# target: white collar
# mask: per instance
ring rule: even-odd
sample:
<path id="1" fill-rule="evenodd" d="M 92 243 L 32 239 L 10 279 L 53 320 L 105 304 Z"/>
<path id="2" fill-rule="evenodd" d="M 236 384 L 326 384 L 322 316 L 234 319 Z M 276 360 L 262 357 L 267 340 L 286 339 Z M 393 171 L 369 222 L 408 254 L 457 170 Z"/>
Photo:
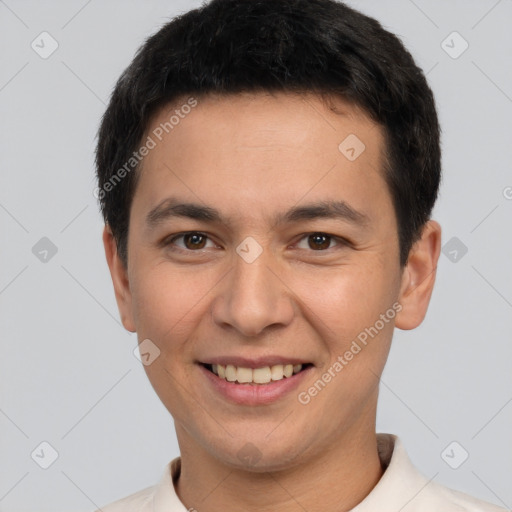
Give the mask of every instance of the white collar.
<path id="1" fill-rule="evenodd" d="M 377 433 L 377 442 L 380 460 L 385 470 L 383 475 L 377 484 L 366 498 L 349 512 L 398 512 L 419 512 L 427 509 L 431 511 L 438 510 L 445 512 L 472 510 L 495 512 L 507 511 L 499 507 L 489 504 L 467 495 L 447 488 L 428 479 L 413 466 L 400 439 L 395 435 L 383 433 Z M 174 483 L 179 476 L 181 468 L 181 460 L 178 456 L 168 464 L 158 485 L 154 488 L 153 501 L 153 512 L 189 512 L 179 499 L 175 491 Z"/>

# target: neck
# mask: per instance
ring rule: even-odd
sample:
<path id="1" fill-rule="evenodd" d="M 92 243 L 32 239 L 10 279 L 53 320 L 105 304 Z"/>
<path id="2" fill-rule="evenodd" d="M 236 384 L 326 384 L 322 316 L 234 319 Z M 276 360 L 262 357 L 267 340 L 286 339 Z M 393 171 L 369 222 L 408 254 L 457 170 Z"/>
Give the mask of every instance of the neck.
<path id="1" fill-rule="evenodd" d="M 342 512 L 351 510 L 369 494 L 384 474 L 378 454 L 375 425 L 368 425 L 367 429 L 357 428 L 351 429 L 315 456 L 303 459 L 299 465 L 278 471 L 257 472 L 235 469 L 224 464 L 193 444 L 180 442 L 182 469 L 180 476 L 175 486 L 178 496 L 188 509 L 195 509 L 201 512 L 219 512 L 227 510 L 243 510 L 249 512 L 296 512 L 300 507 L 304 510 L 321 510 L 325 512 Z M 177 426 L 178 439 L 183 441 L 184 431 Z M 186 446 L 193 446 L 194 450 L 187 450 Z"/>

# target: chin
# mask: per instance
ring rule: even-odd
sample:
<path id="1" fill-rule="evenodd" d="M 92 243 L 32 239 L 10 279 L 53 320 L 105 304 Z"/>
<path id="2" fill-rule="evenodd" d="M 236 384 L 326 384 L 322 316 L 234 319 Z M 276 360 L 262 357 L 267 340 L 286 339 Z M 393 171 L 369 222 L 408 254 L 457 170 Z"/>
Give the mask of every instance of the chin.
<path id="1" fill-rule="evenodd" d="M 291 468 L 300 464 L 300 455 L 296 453 L 297 447 L 295 444 L 293 452 L 290 448 L 281 445 L 275 448 L 271 447 L 268 442 L 262 443 L 259 441 L 252 442 L 248 440 L 237 450 L 233 450 L 232 446 L 220 453 L 214 453 L 213 455 L 224 464 L 236 470 L 254 473 L 262 473 L 280 471 Z M 263 450 L 257 448 L 262 444 L 266 445 Z"/>

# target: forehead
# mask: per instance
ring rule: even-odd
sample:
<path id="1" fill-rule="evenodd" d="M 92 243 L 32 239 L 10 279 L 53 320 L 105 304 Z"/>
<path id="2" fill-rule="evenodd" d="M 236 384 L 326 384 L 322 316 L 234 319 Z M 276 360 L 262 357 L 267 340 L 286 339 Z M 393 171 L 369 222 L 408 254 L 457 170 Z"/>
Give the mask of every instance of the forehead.
<path id="1" fill-rule="evenodd" d="M 378 143 L 381 130 L 380 126 L 373 122 L 363 109 L 335 95 L 321 95 L 313 93 L 274 92 L 223 94 L 211 93 L 200 96 L 184 96 L 159 110 L 153 117 L 146 132 L 155 134 L 159 141 L 162 137 L 169 142 L 180 132 L 190 138 L 194 133 L 203 139 L 209 135 L 216 138 L 222 135 L 230 135 L 229 144 L 239 139 L 246 139 L 248 135 L 260 142 L 275 142 L 275 136 L 279 134 L 282 143 L 292 142 L 286 139 L 289 134 L 299 141 L 308 138 L 307 148 L 319 143 L 318 137 L 323 139 L 328 133 L 335 139 L 342 135 L 345 128 L 350 128 L 364 137 L 375 131 L 376 140 L 371 143 Z M 213 125 L 217 129 L 213 131 L 209 130 Z"/>
<path id="2" fill-rule="evenodd" d="M 178 149 L 178 145 L 185 142 L 189 150 L 193 145 L 199 153 L 202 149 L 213 151 L 242 152 L 246 149 L 292 150 L 297 155 L 303 152 L 323 153 L 328 148 L 327 157 L 338 156 L 340 149 L 339 144 L 351 133 L 353 140 L 359 139 L 356 150 L 360 149 L 362 143 L 365 147 L 365 156 L 379 158 L 383 143 L 381 126 L 371 120 L 365 111 L 341 98 L 331 95 L 322 96 L 312 93 L 272 92 L 221 95 L 211 93 L 199 97 L 185 96 L 162 108 L 154 115 L 147 129 L 147 134 L 155 140 L 157 151 L 152 153 L 161 154 L 165 148 L 169 150 Z M 179 158 L 179 151 L 174 156 Z"/>
<path id="3" fill-rule="evenodd" d="M 228 95 L 208 95 L 195 98 L 196 104 L 193 108 L 182 108 L 191 102 L 185 97 L 161 109 L 152 120 L 145 135 L 153 140 L 154 146 L 144 159 L 134 199 L 153 207 L 170 195 L 207 204 L 215 203 L 230 217 L 241 217 L 259 211 L 268 215 L 269 208 L 281 211 L 284 205 L 296 204 L 304 198 L 315 200 L 341 199 L 352 202 L 355 209 L 362 209 L 364 193 L 388 195 L 382 175 L 383 136 L 381 127 L 375 123 L 360 109 L 339 98 L 325 100 L 316 94 L 268 93 L 244 93 Z"/>

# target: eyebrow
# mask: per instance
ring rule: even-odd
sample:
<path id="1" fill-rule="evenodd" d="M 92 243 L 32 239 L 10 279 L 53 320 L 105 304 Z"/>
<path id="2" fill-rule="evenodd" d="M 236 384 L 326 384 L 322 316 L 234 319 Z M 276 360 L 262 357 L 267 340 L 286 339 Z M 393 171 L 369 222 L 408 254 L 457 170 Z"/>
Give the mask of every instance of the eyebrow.
<path id="1" fill-rule="evenodd" d="M 312 203 L 301 206 L 296 206 L 284 212 L 279 213 L 273 217 L 274 224 L 292 223 L 302 221 L 309 221 L 321 218 L 326 219 L 341 219 L 364 228 L 369 224 L 370 218 L 364 213 L 355 209 L 343 200 L 330 200 Z M 146 227 L 150 230 L 172 218 L 186 218 L 214 224 L 215 223 L 229 225 L 231 219 L 223 216 L 216 208 L 189 202 L 183 202 L 171 197 L 162 201 L 146 215 Z"/>

